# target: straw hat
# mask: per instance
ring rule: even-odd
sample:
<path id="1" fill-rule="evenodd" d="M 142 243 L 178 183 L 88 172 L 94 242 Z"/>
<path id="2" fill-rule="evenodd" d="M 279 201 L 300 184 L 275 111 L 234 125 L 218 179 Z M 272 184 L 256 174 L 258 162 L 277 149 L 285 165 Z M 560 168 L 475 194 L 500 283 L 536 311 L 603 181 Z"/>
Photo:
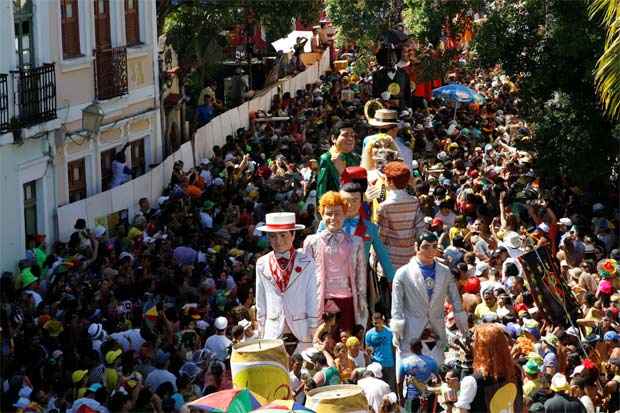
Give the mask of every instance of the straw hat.
<path id="1" fill-rule="evenodd" d="M 296 230 L 301 230 L 305 228 L 305 226 L 300 224 L 296 224 L 295 214 L 290 212 L 280 212 L 276 213 L 272 213 L 266 214 L 266 224 L 258 227 L 257 230 L 263 232 L 282 232 Z"/>
<path id="2" fill-rule="evenodd" d="M 394 110 L 384 109 L 379 109 L 374 112 L 374 117 L 370 119 L 368 123 L 372 126 L 380 127 L 385 126 L 398 126 L 398 112 Z"/>

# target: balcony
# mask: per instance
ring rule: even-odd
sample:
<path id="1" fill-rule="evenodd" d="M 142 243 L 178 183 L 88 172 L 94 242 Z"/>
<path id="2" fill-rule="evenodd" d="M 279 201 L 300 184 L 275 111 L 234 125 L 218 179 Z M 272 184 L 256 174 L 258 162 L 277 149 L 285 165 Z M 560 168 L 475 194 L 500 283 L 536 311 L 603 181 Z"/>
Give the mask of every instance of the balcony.
<path id="1" fill-rule="evenodd" d="M 13 114 L 17 121 L 18 127 L 29 127 L 34 125 L 52 120 L 57 118 L 56 107 L 57 106 L 56 97 L 55 63 L 46 63 L 41 66 L 28 69 L 23 69 L 11 71 L 14 103 L 16 110 Z"/>
<path id="2" fill-rule="evenodd" d="M 8 130 L 9 124 L 9 107 L 8 78 L 8 74 L 0 74 L 0 131 L 4 131 Z"/>
<path id="3" fill-rule="evenodd" d="M 127 56 L 127 51 L 125 46 L 112 48 L 102 49 L 95 49 L 93 53 L 95 57 L 94 73 L 95 81 L 95 95 L 98 100 L 105 100 L 128 94 Z"/>

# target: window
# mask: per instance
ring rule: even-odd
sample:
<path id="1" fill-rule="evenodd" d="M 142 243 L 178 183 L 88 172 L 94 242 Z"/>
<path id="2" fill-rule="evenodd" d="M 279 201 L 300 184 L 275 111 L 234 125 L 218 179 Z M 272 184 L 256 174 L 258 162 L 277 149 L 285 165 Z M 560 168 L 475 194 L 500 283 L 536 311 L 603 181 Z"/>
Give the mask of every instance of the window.
<path id="1" fill-rule="evenodd" d="M 78 0 L 60 0 L 61 14 L 62 43 L 63 51 L 63 58 L 67 59 L 79 56 L 81 55 L 80 44 L 78 6 Z"/>
<path id="2" fill-rule="evenodd" d="M 36 202 L 37 198 L 36 191 L 36 180 L 27 183 L 23 185 L 24 201 L 24 211 L 25 233 L 27 239 L 29 236 L 36 235 L 38 231 L 37 230 L 37 206 Z"/>
<path id="3" fill-rule="evenodd" d="M 86 198 L 87 194 L 86 178 L 85 173 L 86 170 L 85 165 L 85 159 L 83 158 L 68 163 L 68 175 L 69 197 L 69 202 L 74 202 Z"/>
<path id="4" fill-rule="evenodd" d="M 112 164 L 116 151 L 114 148 L 109 150 L 101 152 L 101 167 L 102 191 L 110 190 L 113 175 Z"/>
<path id="5" fill-rule="evenodd" d="M 109 0 L 94 0 L 95 29 L 96 49 L 107 49 L 111 47 L 110 11 L 110 7 Z"/>
<path id="6" fill-rule="evenodd" d="M 127 45 L 130 46 L 136 45 L 140 43 L 139 11 L 138 7 L 139 0 L 125 0 L 125 18 L 126 40 Z"/>
<path id="7" fill-rule="evenodd" d="M 14 17 L 15 39 L 15 49 L 17 56 L 18 67 L 21 69 L 31 69 L 34 65 L 33 30 L 33 25 L 32 4 L 31 0 L 15 0 Z"/>
<path id="8" fill-rule="evenodd" d="M 131 166 L 134 173 L 134 177 L 140 176 L 144 174 L 146 170 L 145 150 L 144 139 L 141 139 L 131 142 L 130 146 L 131 150 Z"/>

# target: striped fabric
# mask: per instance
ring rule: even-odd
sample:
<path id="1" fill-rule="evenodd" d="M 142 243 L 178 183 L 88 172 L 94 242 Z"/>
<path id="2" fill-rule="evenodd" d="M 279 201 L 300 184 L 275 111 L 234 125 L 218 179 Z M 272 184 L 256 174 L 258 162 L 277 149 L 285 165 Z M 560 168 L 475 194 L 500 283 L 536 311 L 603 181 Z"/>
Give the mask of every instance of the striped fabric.
<path id="1" fill-rule="evenodd" d="M 423 220 L 424 216 L 420 210 L 417 198 L 408 194 L 403 190 L 390 191 L 386 200 L 380 204 L 378 211 L 378 220 L 380 237 L 388 250 L 392 264 L 396 269 L 408 263 L 411 258 L 415 255 L 415 238 L 418 232 L 423 230 L 425 225 Z"/>

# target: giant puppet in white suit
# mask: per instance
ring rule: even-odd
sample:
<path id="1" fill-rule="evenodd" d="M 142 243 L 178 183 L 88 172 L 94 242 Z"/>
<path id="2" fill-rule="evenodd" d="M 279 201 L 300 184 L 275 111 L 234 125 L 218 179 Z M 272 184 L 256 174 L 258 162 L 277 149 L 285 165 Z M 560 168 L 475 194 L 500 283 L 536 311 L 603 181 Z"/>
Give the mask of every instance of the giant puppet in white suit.
<path id="1" fill-rule="evenodd" d="M 266 232 L 273 251 L 259 258 L 256 264 L 256 311 L 260 337 L 267 339 L 282 338 L 290 355 L 295 350 L 301 350 L 312 345 L 312 336 L 319 322 L 318 313 L 317 283 L 314 260 L 300 250 L 296 250 L 293 246 L 295 231 L 303 229 L 303 225 L 295 224 L 295 213 L 282 212 L 266 214 L 266 225 L 256 228 L 260 231 Z"/>
<path id="2" fill-rule="evenodd" d="M 426 354 L 433 357 L 439 364 L 443 363 L 444 357 L 444 350 L 447 344 L 444 316 L 444 304 L 447 297 L 452 304 L 458 329 L 464 333 L 467 329 L 467 316 L 463 309 L 461 298 L 454 277 L 448 267 L 436 261 L 438 237 L 429 232 L 423 232 L 418 235 L 416 244 L 417 252 L 410 262 L 397 270 L 392 285 L 391 326 L 398 344 L 400 360 L 411 353 L 410 349 L 411 343 L 420 340 L 427 344 L 423 348 Z"/>

